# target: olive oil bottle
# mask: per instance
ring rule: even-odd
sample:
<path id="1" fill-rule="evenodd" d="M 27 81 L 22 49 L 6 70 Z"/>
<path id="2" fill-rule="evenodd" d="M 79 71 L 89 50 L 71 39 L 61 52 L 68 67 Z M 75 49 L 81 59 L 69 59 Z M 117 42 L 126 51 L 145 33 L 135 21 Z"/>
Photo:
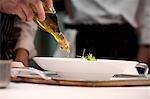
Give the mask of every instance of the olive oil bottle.
<path id="1" fill-rule="evenodd" d="M 54 8 L 49 8 L 47 7 L 45 2 L 43 2 L 43 4 L 45 12 L 46 17 L 44 21 L 40 21 L 36 16 L 36 13 L 34 13 L 33 19 L 34 21 L 39 27 L 40 28 L 45 31 L 51 34 L 58 43 L 62 49 L 69 53 L 70 51 L 70 47 L 69 43 L 61 32 L 59 28 L 59 26 L 57 18 L 56 12 Z"/>

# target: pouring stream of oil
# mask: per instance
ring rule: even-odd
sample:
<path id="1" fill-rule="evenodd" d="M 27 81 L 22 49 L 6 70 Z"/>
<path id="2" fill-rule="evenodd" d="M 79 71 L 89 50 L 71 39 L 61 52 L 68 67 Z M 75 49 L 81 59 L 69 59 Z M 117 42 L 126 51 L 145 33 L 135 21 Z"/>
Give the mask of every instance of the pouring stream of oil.
<path id="1" fill-rule="evenodd" d="M 58 43 L 59 44 L 61 48 L 69 54 L 70 52 L 70 47 L 69 43 L 64 36 L 60 31 L 57 18 L 55 9 L 53 8 L 48 8 L 44 2 L 43 3 L 43 4 L 45 12 L 46 17 L 44 21 L 40 21 L 36 16 L 36 13 L 34 13 L 33 19 L 34 21 L 39 27 L 40 28 L 45 31 L 51 34 Z"/>

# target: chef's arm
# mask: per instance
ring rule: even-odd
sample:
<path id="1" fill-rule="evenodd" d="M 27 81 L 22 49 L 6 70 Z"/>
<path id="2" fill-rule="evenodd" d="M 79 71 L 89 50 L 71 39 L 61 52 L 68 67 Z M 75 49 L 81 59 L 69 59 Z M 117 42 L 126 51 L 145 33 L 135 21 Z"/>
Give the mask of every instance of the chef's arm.
<path id="1" fill-rule="evenodd" d="M 140 9 L 139 13 L 138 17 L 139 16 L 138 20 L 139 24 L 139 49 L 138 53 L 137 58 L 139 62 L 150 63 L 150 0 L 142 0 L 140 1 L 144 3 L 143 4 L 141 8 Z"/>
<path id="2" fill-rule="evenodd" d="M 33 21 L 27 22 L 22 22 L 18 20 L 15 25 L 21 29 L 20 37 L 19 37 L 17 42 L 16 45 L 15 50 L 14 48 L 15 52 L 15 56 L 14 60 L 16 61 L 20 61 L 21 62 L 26 66 L 28 65 L 28 59 L 29 59 L 36 55 L 36 51 L 34 43 L 34 39 L 36 34 L 37 27 L 35 23 Z"/>

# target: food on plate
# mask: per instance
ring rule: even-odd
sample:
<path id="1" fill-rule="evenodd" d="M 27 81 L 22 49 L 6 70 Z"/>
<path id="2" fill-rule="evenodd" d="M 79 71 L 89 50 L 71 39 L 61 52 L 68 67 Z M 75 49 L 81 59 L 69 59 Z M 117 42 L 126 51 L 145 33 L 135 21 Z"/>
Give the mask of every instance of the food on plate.
<path id="1" fill-rule="evenodd" d="M 96 61 L 96 57 L 94 56 L 90 53 L 89 54 L 85 56 L 85 53 L 86 49 L 84 49 L 83 52 L 82 56 L 80 56 L 81 58 L 82 59 L 90 61 Z"/>
<path id="2" fill-rule="evenodd" d="M 88 56 L 82 56 L 81 59 L 85 59 L 89 61 L 96 61 L 96 57 L 91 54 L 86 55 Z"/>

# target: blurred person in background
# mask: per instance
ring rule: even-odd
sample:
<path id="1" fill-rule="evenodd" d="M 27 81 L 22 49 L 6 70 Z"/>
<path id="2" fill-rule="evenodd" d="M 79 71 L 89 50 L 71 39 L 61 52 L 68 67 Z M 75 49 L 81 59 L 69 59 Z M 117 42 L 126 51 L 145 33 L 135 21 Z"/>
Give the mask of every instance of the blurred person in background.
<path id="1" fill-rule="evenodd" d="M 0 59 L 4 59 L 6 60 L 13 59 L 15 61 L 21 62 L 26 66 L 28 66 L 28 60 L 37 54 L 36 53 L 36 52 L 34 44 L 34 40 L 36 33 L 37 28 L 36 24 L 32 21 L 28 22 L 23 22 L 19 20 L 16 16 L 8 14 L 0 13 Z"/>
<path id="2" fill-rule="evenodd" d="M 138 60 L 139 62 L 143 62 L 147 63 L 149 62 L 150 54 L 150 0 L 64 0 L 66 9 L 67 16 L 65 18 L 65 28 L 77 29 L 78 33 L 76 37 L 76 56 L 82 56 L 83 54 L 83 50 L 86 49 L 85 53 L 89 54 L 89 53 L 93 54 L 97 58 L 122 59 L 127 60 Z"/>

